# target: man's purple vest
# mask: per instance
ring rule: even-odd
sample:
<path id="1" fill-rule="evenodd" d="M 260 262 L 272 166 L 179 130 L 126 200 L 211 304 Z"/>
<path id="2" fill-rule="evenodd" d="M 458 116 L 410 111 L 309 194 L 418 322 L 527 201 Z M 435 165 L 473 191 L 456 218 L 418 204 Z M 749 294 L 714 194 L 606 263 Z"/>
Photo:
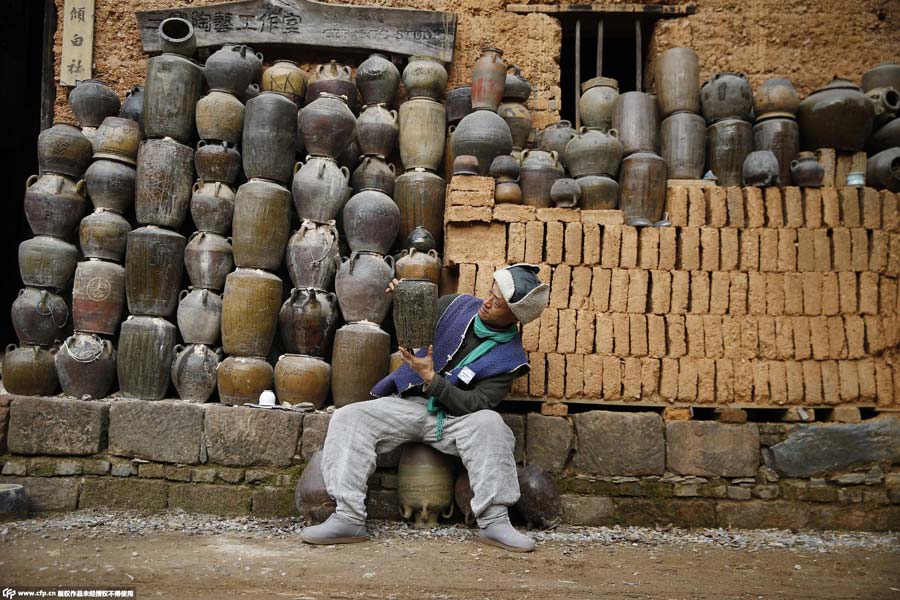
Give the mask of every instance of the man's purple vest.
<path id="1" fill-rule="evenodd" d="M 441 372 L 462 344 L 467 331 L 484 301 L 471 295 L 460 295 L 451 302 L 436 325 L 433 351 L 435 372 Z M 523 366 L 528 368 L 528 358 L 522 346 L 520 333 L 508 342 L 496 346 L 479 359 L 466 367 L 474 373 L 471 382 L 501 374 L 511 372 Z M 422 385 L 424 380 L 405 362 L 403 365 L 376 384 L 370 392 L 374 397 L 398 395 L 412 387 Z M 457 367 L 444 374 L 448 382 L 455 385 L 459 379 L 461 369 Z M 427 352 L 427 348 L 422 348 L 417 352 L 417 356 L 424 356 Z"/>

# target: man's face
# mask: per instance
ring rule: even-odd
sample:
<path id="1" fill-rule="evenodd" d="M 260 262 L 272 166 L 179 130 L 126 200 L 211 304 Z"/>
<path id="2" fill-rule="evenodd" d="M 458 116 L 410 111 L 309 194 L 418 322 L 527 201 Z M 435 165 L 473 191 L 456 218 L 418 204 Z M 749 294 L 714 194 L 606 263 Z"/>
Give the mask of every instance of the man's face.
<path id="1" fill-rule="evenodd" d="M 512 312 L 499 289 L 498 285 L 494 281 L 489 296 L 484 301 L 477 314 L 485 324 L 497 329 L 504 329 L 518 320 Z"/>

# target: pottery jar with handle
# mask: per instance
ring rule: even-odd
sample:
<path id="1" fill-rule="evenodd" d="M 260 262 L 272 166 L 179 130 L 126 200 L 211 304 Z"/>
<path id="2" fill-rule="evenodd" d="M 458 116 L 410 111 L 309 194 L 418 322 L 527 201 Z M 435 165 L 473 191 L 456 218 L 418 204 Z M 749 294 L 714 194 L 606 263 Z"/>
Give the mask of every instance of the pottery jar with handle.
<path id="1" fill-rule="evenodd" d="M 217 386 L 217 367 L 224 357 L 220 348 L 215 350 L 206 345 L 200 344 L 189 344 L 185 346 L 175 345 L 175 357 L 171 366 L 171 378 L 179 397 L 185 401 L 202 403 L 209 402 Z"/>
<path id="2" fill-rule="evenodd" d="M 65 301 L 62 296 L 47 290 L 29 287 L 20 290 L 16 299 L 12 304 L 11 311 L 11 321 L 15 332 L 20 344 L 25 345 L 51 346 L 55 341 L 63 339 L 69 319 L 69 311 Z"/>
<path id="3" fill-rule="evenodd" d="M 348 107 L 354 115 L 358 110 L 358 99 L 359 93 L 356 85 L 353 80 L 351 67 L 332 60 L 328 63 L 317 65 L 308 81 L 306 96 L 307 105 L 320 98 L 322 93 L 332 94 L 339 97 L 343 96 Z"/>
<path id="4" fill-rule="evenodd" d="M 47 235 L 64 239 L 71 238 L 87 207 L 87 201 L 84 195 L 85 181 L 74 182 L 65 176 L 48 173 L 40 176 L 32 175 L 25 181 L 24 212 L 29 225 L 34 235 Z"/>
<path id="5" fill-rule="evenodd" d="M 623 151 L 623 145 L 618 139 L 618 132 L 613 128 L 604 133 L 598 129 L 593 129 L 582 127 L 576 135 L 568 142 L 562 155 L 562 160 L 570 176 L 574 178 L 590 175 L 605 175 L 612 176 L 618 173 Z"/>
<path id="6" fill-rule="evenodd" d="M 492 111 L 497 111 L 505 90 L 507 66 L 502 57 L 502 50 L 487 47 L 482 49 L 481 55 L 475 62 L 472 68 L 472 110 L 486 109 Z"/>
<path id="7" fill-rule="evenodd" d="M 361 114 L 357 119 L 357 139 L 362 153 L 366 155 L 379 155 L 385 157 L 390 156 L 396 146 L 399 134 L 399 119 L 397 111 L 387 109 L 384 104 L 365 105 Z"/>
<path id="8" fill-rule="evenodd" d="M 134 85 L 126 94 L 125 99 L 122 103 L 119 115 L 120 117 L 130 119 L 138 123 L 143 135 L 143 108 L 144 86 L 140 85 Z"/>
<path id="9" fill-rule="evenodd" d="M 290 239 L 287 246 L 285 259 L 292 282 L 296 288 L 315 288 L 327 291 L 333 290 L 335 274 L 340 263 L 338 232 L 334 221 L 318 223 L 305 219 L 298 230 Z"/>
<path id="10" fill-rule="evenodd" d="M 308 355 L 324 358 L 330 358 L 334 334 L 340 319 L 340 313 L 337 299 L 334 293 L 308 288 L 303 289 L 293 288 L 289 297 L 282 306 L 279 313 L 279 329 L 284 346 L 288 352 Z"/>
<path id="11" fill-rule="evenodd" d="M 261 86 L 262 91 L 277 92 L 287 97 L 295 103 L 299 103 L 305 96 L 307 81 L 306 75 L 295 62 L 283 59 L 278 59 L 262 73 Z"/>
<path id="12" fill-rule="evenodd" d="M 233 251 L 228 239 L 218 234 L 203 231 L 199 231 L 192 234 L 185 248 L 184 256 L 185 268 L 193 286 L 215 290 L 223 290 L 226 276 L 234 269 Z"/>
<path id="13" fill-rule="evenodd" d="M 338 270 L 335 280 L 335 289 L 344 320 L 350 322 L 366 320 L 379 326 L 384 320 L 391 305 L 391 296 L 385 291 L 394 276 L 394 262 L 392 257 L 366 252 L 353 252 L 349 258 L 344 260 Z"/>
<path id="14" fill-rule="evenodd" d="M 199 344 L 214 345 L 219 341 L 221 328 L 221 319 L 223 308 L 223 300 L 221 296 L 207 289 L 193 287 L 188 290 L 182 290 L 179 296 L 180 300 L 177 312 L 177 325 L 182 338 L 187 344 Z"/>
<path id="15" fill-rule="evenodd" d="M 228 185 L 218 182 L 210 182 L 200 179 L 193 184 L 190 204 L 191 214 L 194 223 L 199 231 L 206 231 L 225 236 L 230 232 L 234 213 L 235 193 Z"/>
<path id="16" fill-rule="evenodd" d="M 800 152 L 795 160 L 791 162 L 790 168 L 791 172 L 791 180 L 794 185 L 801 187 L 820 187 L 824 178 L 825 173 L 824 168 L 819 162 L 814 152 Z"/>
<path id="17" fill-rule="evenodd" d="M 423 252 L 413 247 L 401 251 L 401 258 L 398 259 L 395 266 L 396 270 L 396 277 L 399 279 L 422 279 L 427 280 L 437 285 L 440 279 L 440 270 L 442 265 L 440 257 L 437 251 L 433 249 Z"/>
<path id="18" fill-rule="evenodd" d="M 50 350 L 37 346 L 23 345 L 19 347 L 11 343 L 7 347 L 2 359 L 3 383 L 7 393 L 26 396 L 50 396 L 55 394 L 58 387 L 58 378 L 54 358 L 55 350 Z"/>
<path id="19" fill-rule="evenodd" d="M 577 133 L 569 120 L 560 120 L 558 122 L 548 125 L 542 130 L 537 148 L 545 152 L 551 152 L 556 151 L 558 155 L 562 155 L 568 143 Z"/>
<path id="20" fill-rule="evenodd" d="M 393 197 L 395 182 L 395 168 L 393 163 L 387 163 L 381 156 L 365 156 L 350 178 L 350 186 L 355 193 L 365 190 L 377 190 Z"/>
<path id="21" fill-rule="evenodd" d="M 320 156 L 310 156 L 305 163 L 301 162 L 296 163 L 291 189 L 294 206 L 301 221 L 307 219 L 323 223 L 336 219 L 347 200 L 350 193 L 349 183 L 350 175 L 348 168 L 340 166 L 331 158 Z"/>
<path id="22" fill-rule="evenodd" d="M 240 175 L 242 159 L 241 154 L 231 142 L 223 141 L 218 143 L 200 140 L 195 150 L 194 163 L 198 179 L 206 182 L 215 183 L 220 182 L 230 186 L 234 185 Z"/>
<path id="23" fill-rule="evenodd" d="M 582 210 L 590 210 L 615 209 L 619 207 L 619 185 L 615 180 L 610 177 L 602 175 L 590 175 L 575 179 L 581 191 L 580 206 Z"/>
<path id="24" fill-rule="evenodd" d="M 704 84 L 700 91 L 701 99 L 701 111 L 708 125 L 727 119 L 735 119 L 750 120 L 753 107 L 753 93 L 747 75 L 742 72 L 737 73 L 721 72 L 713 75 L 708 82 Z"/>
<path id="25" fill-rule="evenodd" d="M 415 527 L 424 528 L 437 526 L 439 516 L 449 518 L 454 510 L 453 497 L 454 473 L 448 456 L 424 444 L 418 443 L 403 444 L 398 469 L 398 499 L 403 519 L 407 521 L 412 520 Z"/>
<path id="26" fill-rule="evenodd" d="M 800 129 L 802 147 L 806 150 L 815 150 L 821 148 L 831 148 L 843 152 L 856 152 L 863 149 L 873 129 L 875 114 L 872 104 L 862 91 L 848 80 L 835 77 L 825 86 L 813 92 L 800 103 L 797 117 Z"/>
<path id="27" fill-rule="evenodd" d="M 539 150 L 525 150 L 522 154 L 523 159 L 520 170 L 519 183 L 522 193 L 522 204 L 540 207 L 551 207 L 550 190 L 554 181 L 565 176 L 564 170 L 558 159 L 557 151 L 547 152 Z"/>
<path id="28" fill-rule="evenodd" d="M 74 332 L 76 333 L 64 341 L 55 357 L 56 370 L 63 394 L 77 398 L 101 399 L 107 396 L 111 389 L 116 375 L 116 352 L 110 340 L 106 340 L 93 333 Z"/>
<path id="29" fill-rule="evenodd" d="M 254 52 L 252 48 L 245 45 L 227 43 L 208 57 L 205 64 L 204 73 L 209 88 L 226 91 L 239 97 L 257 78 L 257 70 L 263 59 L 262 55 Z"/>

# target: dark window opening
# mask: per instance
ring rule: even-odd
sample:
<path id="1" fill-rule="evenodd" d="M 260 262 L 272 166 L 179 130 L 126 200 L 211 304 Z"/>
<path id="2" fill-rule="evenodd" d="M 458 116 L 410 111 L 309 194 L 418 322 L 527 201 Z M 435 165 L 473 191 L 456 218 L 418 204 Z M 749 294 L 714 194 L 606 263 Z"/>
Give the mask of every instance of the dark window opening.
<path id="1" fill-rule="evenodd" d="M 597 76 L 608 77 L 617 80 L 620 93 L 638 90 L 638 60 L 636 22 L 641 24 L 641 47 L 640 52 L 641 72 L 644 72 L 645 59 L 656 20 L 643 15 L 624 14 L 585 12 L 554 15 L 560 20 L 562 28 L 562 46 L 560 59 L 562 100 L 560 111 L 561 118 L 576 122 L 576 104 L 581 94 L 580 84 Z M 580 21 L 580 83 L 576 92 L 576 29 Z M 603 25 L 601 54 L 602 68 L 598 74 L 598 26 L 602 20 Z"/>

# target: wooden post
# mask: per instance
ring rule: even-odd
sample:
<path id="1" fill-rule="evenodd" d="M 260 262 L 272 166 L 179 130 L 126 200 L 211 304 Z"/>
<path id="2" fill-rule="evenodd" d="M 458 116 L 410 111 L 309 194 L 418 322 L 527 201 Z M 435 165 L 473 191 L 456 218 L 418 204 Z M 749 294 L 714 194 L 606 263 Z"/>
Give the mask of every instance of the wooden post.
<path id="1" fill-rule="evenodd" d="M 581 22 L 578 18 L 576 21 L 575 38 L 575 125 L 576 130 L 580 128 L 580 116 L 579 105 L 581 78 Z"/>
<path id="2" fill-rule="evenodd" d="M 635 23 L 636 55 L 636 91 L 642 92 L 642 35 L 641 22 L 639 18 L 636 18 Z"/>
<path id="3" fill-rule="evenodd" d="M 596 55 L 596 77 L 602 77 L 603 46 L 604 28 L 604 23 L 601 18 L 598 22 L 597 42 Z"/>
<path id="4" fill-rule="evenodd" d="M 54 115 L 54 107 L 56 90 L 54 72 L 54 63 L 53 42 L 56 30 L 57 16 L 56 6 L 54 0 L 44 0 L 43 29 L 42 71 L 41 92 L 40 129 L 42 131 L 52 126 Z"/>

